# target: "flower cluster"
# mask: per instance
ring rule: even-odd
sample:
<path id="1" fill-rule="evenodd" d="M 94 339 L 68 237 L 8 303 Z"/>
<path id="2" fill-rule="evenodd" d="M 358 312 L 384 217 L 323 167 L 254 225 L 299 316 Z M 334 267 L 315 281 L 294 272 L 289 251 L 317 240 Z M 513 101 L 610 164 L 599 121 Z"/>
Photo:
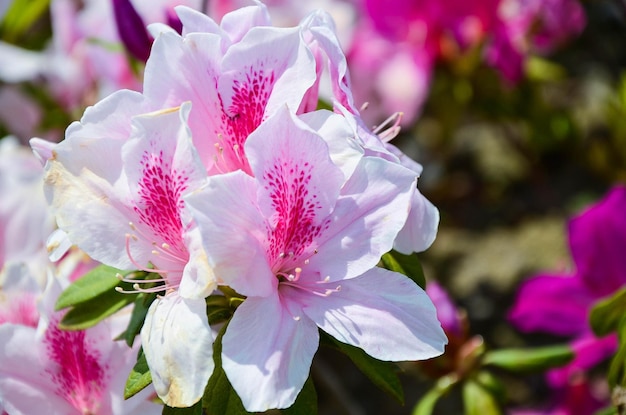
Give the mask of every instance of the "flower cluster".
<path id="1" fill-rule="evenodd" d="M 342 343 L 358 347 L 374 358 L 387 361 L 420 360 L 440 355 L 447 341 L 436 316 L 435 308 L 425 292 L 408 277 L 376 266 L 391 248 L 404 253 L 423 251 L 434 241 L 439 218 L 437 210 L 415 187 L 422 168 L 388 143 L 398 126 L 372 133 L 364 125 L 353 102 L 346 62 L 329 17 L 320 11 L 309 15 L 297 27 L 273 28 L 264 5 L 258 4 L 227 13 L 219 24 L 193 8 L 176 7 L 182 31 L 160 24 L 148 28 L 155 39 L 146 65 L 142 93 L 121 89 L 86 110 L 81 120 L 69 126 L 64 142 L 51 146 L 35 138 L 31 145 L 45 162 L 45 192 L 63 237 L 100 263 L 136 274 L 119 277 L 134 287 L 127 293 L 159 294 L 150 305 L 141 330 L 141 342 L 157 395 L 170 407 L 190 407 L 200 400 L 218 361 L 247 411 L 291 407 L 306 381 L 321 331 Z M 240 302 L 222 333 L 219 358 L 214 359 L 213 349 L 217 328 L 207 317 L 207 298 L 234 293 Z M 316 109 L 322 79 L 330 79 L 334 111 Z"/>

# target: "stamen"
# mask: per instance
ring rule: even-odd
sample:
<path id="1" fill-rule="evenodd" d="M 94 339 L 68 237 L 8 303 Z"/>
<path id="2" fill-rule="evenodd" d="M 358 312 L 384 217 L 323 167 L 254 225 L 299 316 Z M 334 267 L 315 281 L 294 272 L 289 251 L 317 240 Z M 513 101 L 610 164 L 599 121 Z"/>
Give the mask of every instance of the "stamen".
<path id="1" fill-rule="evenodd" d="M 373 133 L 378 135 L 381 140 L 385 142 L 388 142 L 397 136 L 401 130 L 400 123 L 404 114 L 401 112 L 396 112 L 389 117 L 378 126 L 373 129 Z M 384 128 L 388 126 L 392 121 L 393 123 L 390 127 L 383 131 Z"/>
<path id="2" fill-rule="evenodd" d="M 359 111 L 362 112 L 368 109 L 369 105 L 369 102 L 364 102 L 360 108 Z"/>

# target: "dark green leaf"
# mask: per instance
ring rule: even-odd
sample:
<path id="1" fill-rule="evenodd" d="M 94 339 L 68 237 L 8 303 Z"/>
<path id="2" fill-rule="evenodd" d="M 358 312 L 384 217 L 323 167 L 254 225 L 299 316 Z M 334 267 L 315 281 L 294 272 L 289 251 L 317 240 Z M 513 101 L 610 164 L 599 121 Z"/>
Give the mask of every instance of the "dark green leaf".
<path id="1" fill-rule="evenodd" d="M 437 382 L 434 387 L 429 390 L 419 401 L 413 410 L 412 415 L 431 415 L 438 400 L 448 392 L 457 382 L 457 377 L 449 375 L 440 378 Z"/>
<path id="2" fill-rule="evenodd" d="M 565 345 L 560 345 L 556 346 L 552 346 L 536 348 L 512 349 L 504 349 L 487 352 L 484 357 L 483 364 L 490 365 L 502 368 L 517 373 L 523 373 L 541 371 L 549 368 L 561 366 L 572 360 L 574 356 L 573 352 L 569 346 Z"/>
<path id="3" fill-rule="evenodd" d="M 495 396 L 478 383 L 471 379 L 464 381 L 462 392 L 465 411 L 465 415 L 500 415 L 502 412 Z"/>
<path id="4" fill-rule="evenodd" d="M 234 310 L 231 306 L 231 302 L 229 298 L 225 296 L 221 295 L 210 295 L 206 300 L 207 310 L 207 314 L 208 320 L 210 324 L 218 324 L 229 320 L 232 315 Z"/>
<path id="5" fill-rule="evenodd" d="M 349 357 L 353 362 L 372 382 L 404 405 L 404 396 L 401 383 L 397 375 L 398 367 L 395 363 L 382 361 L 376 359 L 370 356 L 361 349 L 341 342 L 322 332 L 320 337 L 324 344 L 329 345 L 337 349 Z"/>
<path id="6" fill-rule="evenodd" d="M 422 288 L 425 288 L 425 279 L 421 264 L 416 254 L 406 255 L 400 253 L 393 250 L 382 256 L 382 263 L 386 269 L 404 274 L 410 278 L 418 285 Z"/>
<path id="7" fill-rule="evenodd" d="M 227 326 L 228 325 L 224 325 L 214 342 L 213 349 L 213 356 L 215 364 L 215 368 L 206 388 L 202 401 L 202 406 L 206 411 L 206 415 L 243 415 L 248 414 L 244 407 L 239 397 L 232 387 L 223 370 L 221 364 L 222 338 Z"/>
<path id="8" fill-rule="evenodd" d="M 142 349 L 140 349 L 137 361 L 127 379 L 124 391 L 124 398 L 128 399 L 138 393 L 152 383 L 151 374 L 149 370 L 145 356 Z"/>
<path id="9" fill-rule="evenodd" d="M 89 300 L 76 305 L 65 314 L 59 325 L 62 329 L 71 330 L 82 330 L 93 326 L 107 317 L 136 300 L 137 294 L 128 294 L 120 293 L 114 290 L 109 291 Z M 124 287 L 126 284 L 120 284 Z"/>
<path id="10" fill-rule="evenodd" d="M 104 265 L 101 265 L 96 267 L 76 281 L 63 291 L 57 300 L 55 307 L 57 311 L 69 307 L 91 300 L 103 294 L 113 291 L 120 282 L 116 275 L 123 272 L 115 268 Z"/>
<path id="11" fill-rule="evenodd" d="M 200 401 L 191 407 L 185 408 L 175 408 L 164 405 L 162 415 L 203 415 L 202 409 L 202 405 L 201 401 Z"/>
<path id="12" fill-rule="evenodd" d="M 609 333 L 617 331 L 618 326 L 621 320 L 626 314 L 626 286 L 609 298 L 598 302 L 593 308 L 590 315 L 590 320 L 591 326 L 597 336 L 603 336 Z"/>
<path id="13" fill-rule="evenodd" d="M 615 407 L 611 406 L 611 407 L 604 408 L 595 412 L 593 415 L 618 415 L 617 410 Z"/>
<path id="14" fill-rule="evenodd" d="M 137 296 L 134 302 L 133 310 L 131 316 L 127 329 L 124 332 L 121 337 L 125 340 L 129 347 L 132 347 L 135 338 L 140 332 L 145 320 L 149 307 L 156 297 L 156 293 L 142 293 Z"/>
<path id="15" fill-rule="evenodd" d="M 292 415 L 317 415 L 318 412 L 317 407 L 317 394 L 311 377 L 309 376 L 294 404 L 290 407 L 281 411 L 283 414 Z"/>

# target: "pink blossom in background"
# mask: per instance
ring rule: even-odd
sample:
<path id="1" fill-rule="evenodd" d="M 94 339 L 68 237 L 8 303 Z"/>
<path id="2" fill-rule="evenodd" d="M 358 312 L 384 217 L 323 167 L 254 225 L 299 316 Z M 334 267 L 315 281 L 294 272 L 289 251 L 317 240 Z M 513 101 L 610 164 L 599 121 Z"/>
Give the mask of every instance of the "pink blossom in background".
<path id="1" fill-rule="evenodd" d="M 159 414 L 162 407 L 147 400 L 152 391 L 148 388 L 129 400 L 124 400 L 123 393 L 127 375 L 135 363 L 138 345 L 131 349 L 125 343 L 112 340 L 123 331 L 129 315 L 109 319 L 89 329 L 78 331 L 62 331 L 57 326 L 64 312 L 54 312 L 52 307 L 62 288 L 53 277 L 49 282 L 40 306 L 42 314 L 37 328 L 24 325 L 8 323 L 0 325 L 0 341 L 3 346 L 0 352 L 0 401 L 10 415 L 27 415 L 41 413 L 55 415 L 86 414 L 128 415 Z"/>
<path id="2" fill-rule="evenodd" d="M 526 57 L 534 54 L 547 55 L 570 39 L 580 34 L 586 25 L 586 18 L 584 10 L 579 0 L 502 0 L 499 8 L 502 24 L 498 26 L 492 39 L 489 43 L 485 52 L 485 59 L 490 65 L 499 70 L 504 79 L 512 83 L 519 82 L 523 76 L 523 67 Z"/>
<path id="3" fill-rule="evenodd" d="M 45 280 L 45 272 L 48 262 L 45 244 L 47 238 L 54 228 L 54 219 L 48 208 L 43 192 L 43 169 L 40 163 L 29 148 L 21 145 L 12 136 L 0 140 L 0 271 L 5 267 L 13 263 L 25 263 L 43 284 Z"/>
<path id="4" fill-rule="evenodd" d="M 186 198 L 201 231 L 208 258 L 215 272 L 230 286 L 247 297 L 235 312 L 223 338 L 222 363 L 227 376 L 248 411 L 260 411 L 291 406 L 309 375 L 310 365 L 319 342 L 318 327 L 340 341 L 359 347 L 375 358 L 394 361 L 424 359 L 440 355 L 447 340 L 436 318 L 435 309 L 425 293 L 407 277 L 375 267 L 381 256 L 390 249 L 398 231 L 402 228 L 414 188 L 415 177 L 412 171 L 379 158 L 362 157 L 356 166 L 336 165 L 331 159 L 328 142 L 340 141 L 347 125 L 341 117 L 325 112 L 306 114 L 313 125 L 324 125 L 323 136 L 284 108 L 259 126 L 246 141 L 245 153 L 249 160 L 253 178 L 241 171 L 209 177 L 207 185 Z"/>
<path id="5" fill-rule="evenodd" d="M 520 330 L 526 332 L 540 331 L 573 338 L 571 345 L 575 355 L 574 360 L 563 367 L 551 370 L 548 374 L 548 379 L 553 386 L 563 386 L 579 373 L 584 372 L 610 356 L 617 348 L 617 339 L 614 334 L 598 339 L 592 332 L 588 322 L 589 311 L 597 301 L 614 293 L 626 284 L 626 257 L 623 253 L 623 248 L 626 244 L 626 186 L 618 185 L 610 190 L 604 198 L 577 216 L 571 219 L 568 225 L 569 243 L 575 266 L 574 272 L 566 274 L 541 274 L 525 281 L 518 292 L 516 301 L 509 315 L 511 322 Z"/>

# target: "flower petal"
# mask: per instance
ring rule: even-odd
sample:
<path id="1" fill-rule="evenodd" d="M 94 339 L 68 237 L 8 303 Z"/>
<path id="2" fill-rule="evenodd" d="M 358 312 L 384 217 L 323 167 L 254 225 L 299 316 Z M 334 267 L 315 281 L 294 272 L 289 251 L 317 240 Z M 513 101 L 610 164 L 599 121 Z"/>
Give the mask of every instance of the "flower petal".
<path id="1" fill-rule="evenodd" d="M 284 294 L 303 305 L 303 312 L 316 323 L 320 328 L 340 341 L 361 348 L 372 357 L 387 361 L 421 360 L 438 356 L 443 353 L 447 339 L 437 318 L 436 309 L 427 294 L 406 276 L 379 268 L 375 268 L 358 277 L 341 282 L 340 288 L 336 283 L 319 284 L 320 291 L 328 288 L 330 292 L 326 296 L 315 295 L 302 290 L 289 287 L 289 294 Z"/>
<path id="2" fill-rule="evenodd" d="M 257 205 L 257 186 L 253 178 L 241 171 L 210 177 L 204 187 L 186 196 L 185 200 L 200 230 L 209 262 L 216 276 L 237 291 L 245 295 L 268 296 L 277 284 L 276 278 L 270 268 L 262 242 L 265 238 L 266 226 Z"/>
<path id="3" fill-rule="evenodd" d="M 253 412 L 264 411 L 270 408 L 285 408 L 292 405 L 308 377 L 313 356 L 318 347 L 319 337 L 317 328 L 311 320 L 299 314 L 299 310 L 287 301 L 283 303 L 276 292 L 271 296 L 262 298 L 250 297 L 238 308 L 228 326 L 223 341 L 222 364 L 228 378 L 241 399 L 246 410 Z"/>
<path id="4" fill-rule="evenodd" d="M 421 252 L 429 248 L 434 241 L 436 236 L 439 222 L 439 210 L 417 190 L 416 190 L 412 198 L 410 211 L 406 222 L 404 226 L 400 231 L 394 243 L 394 249 L 405 254 L 409 254 L 413 252 Z"/>
<path id="5" fill-rule="evenodd" d="M 415 188 L 415 174 L 406 168 L 379 158 L 364 157 L 349 180 L 343 187 L 327 229 L 318 240 L 318 254 L 311 256 L 308 269 L 318 270 L 323 278 L 329 277 L 331 281 L 358 276 L 376 265 L 382 255 L 391 249 L 393 242 L 406 220 L 410 201 Z"/>
<path id="6" fill-rule="evenodd" d="M 561 387 L 568 384 L 576 375 L 586 372 L 614 354 L 618 346 L 618 340 L 616 335 L 612 334 L 602 338 L 595 337 L 591 332 L 573 341 L 571 346 L 575 354 L 575 359 L 564 366 L 550 370 L 547 374 L 547 378 L 550 384 L 554 387 Z"/>
<path id="7" fill-rule="evenodd" d="M 550 275 L 538 275 L 523 282 L 518 291 L 516 300 L 509 314 L 509 320 L 520 330 L 526 332 L 539 331 L 562 335 L 576 335 L 588 329 L 588 311 L 595 298 L 588 291 L 581 280 L 577 277 Z"/>
<path id="8" fill-rule="evenodd" d="M 171 293 L 162 298 L 158 298 L 151 304 L 141 332 L 142 343 L 156 392 L 167 405 L 173 407 L 190 407 L 201 398 L 214 366 L 212 355 L 213 336 L 207 320 L 205 301 L 184 299 L 175 293 Z"/>
<path id="9" fill-rule="evenodd" d="M 626 244 L 626 216 L 624 212 L 626 208 L 626 186 L 616 186 L 603 199 L 569 222 L 569 237 L 572 253 L 578 272 L 590 291 L 599 297 L 608 295 L 614 292 L 626 283 L 626 256 L 623 252 L 623 248 Z"/>

